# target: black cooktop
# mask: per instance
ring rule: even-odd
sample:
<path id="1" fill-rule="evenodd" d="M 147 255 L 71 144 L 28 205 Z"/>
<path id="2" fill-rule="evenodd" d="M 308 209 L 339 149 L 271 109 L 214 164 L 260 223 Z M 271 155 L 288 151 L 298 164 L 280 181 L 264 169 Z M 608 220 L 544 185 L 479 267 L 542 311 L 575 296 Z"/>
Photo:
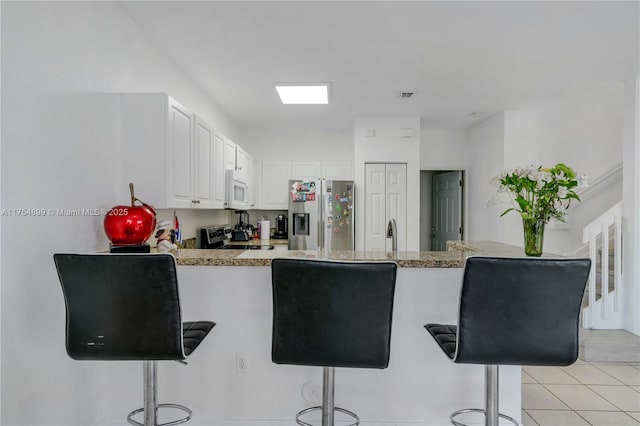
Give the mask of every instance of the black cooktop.
<path id="1" fill-rule="evenodd" d="M 270 250 L 274 249 L 274 245 L 226 245 L 218 248 L 222 249 L 226 249 L 245 250 Z"/>

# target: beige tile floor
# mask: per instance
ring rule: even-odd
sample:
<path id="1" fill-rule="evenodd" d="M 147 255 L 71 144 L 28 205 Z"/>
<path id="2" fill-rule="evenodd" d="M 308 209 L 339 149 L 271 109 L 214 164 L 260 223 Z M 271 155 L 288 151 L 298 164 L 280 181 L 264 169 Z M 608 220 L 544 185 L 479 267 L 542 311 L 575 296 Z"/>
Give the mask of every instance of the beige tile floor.
<path id="1" fill-rule="evenodd" d="M 611 426 L 640 425 L 640 363 L 608 362 L 585 362 L 580 360 L 570 367 L 523 367 L 522 378 L 522 421 L 525 426 L 559 426 L 578 425 Z"/>

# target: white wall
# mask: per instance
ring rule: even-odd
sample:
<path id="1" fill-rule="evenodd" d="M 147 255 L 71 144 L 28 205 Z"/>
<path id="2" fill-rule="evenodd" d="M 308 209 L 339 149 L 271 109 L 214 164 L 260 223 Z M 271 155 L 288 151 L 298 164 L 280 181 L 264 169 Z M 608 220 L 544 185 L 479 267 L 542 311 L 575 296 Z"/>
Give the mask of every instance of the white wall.
<path id="1" fill-rule="evenodd" d="M 311 131 L 285 130 L 280 131 L 270 130 L 257 131 L 252 129 L 246 129 L 242 134 L 242 140 L 241 145 L 255 158 L 259 160 L 304 161 L 353 161 L 353 135 L 351 129 L 336 132 L 330 131 L 316 133 Z"/>
<path id="2" fill-rule="evenodd" d="M 407 251 L 419 251 L 420 207 L 420 119 L 416 117 L 376 117 L 374 118 L 360 118 L 355 121 L 354 128 L 354 179 L 356 187 L 360 188 L 360 193 L 364 193 L 365 181 L 365 163 L 369 162 L 388 163 L 407 163 Z M 364 246 L 364 213 L 365 201 L 363 196 L 356 198 L 356 250 L 362 250 Z M 401 138 L 401 129 L 414 129 L 413 138 Z M 376 136 L 370 137 L 366 136 L 366 132 L 373 128 Z"/>
<path id="3" fill-rule="evenodd" d="M 468 135 L 466 131 L 426 129 L 421 130 L 420 167 L 421 170 L 466 170 L 469 164 L 468 139 Z"/>
<path id="4" fill-rule="evenodd" d="M 106 208 L 129 201 L 119 198 L 117 164 L 120 152 L 118 141 L 117 105 L 102 93 L 129 92 L 167 92 L 233 137 L 239 134 L 238 126 L 191 82 L 180 69 L 152 44 L 116 3 L 100 2 L 2 2 L 2 208 Z M 107 410 L 102 383 L 112 371 L 108 363 L 75 362 L 69 359 L 64 352 L 64 304 L 52 258 L 53 252 L 101 250 L 107 247 L 100 217 L 4 217 L 2 241 L 2 424 L 38 425 L 43 424 L 87 425 L 99 423 Z M 135 400 L 130 401 L 131 409 L 140 403 L 140 382 L 136 380 Z"/>
<path id="5" fill-rule="evenodd" d="M 622 162 L 623 96 L 623 85 L 619 83 L 602 83 L 565 91 L 518 109 L 506 111 L 502 114 L 492 117 L 468 131 L 469 141 L 468 206 L 469 228 L 468 238 L 473 240 L 490 239 L 521 246 L 523 242 L 521 219 L 517 213 L 510 213 L 497 220 L 500 213 L 511 205 L 506 204 L 484 207 L 488 198 L 495 194 L 496 188 L 489 184 L 489 180 L 504 169 L 532 164 L 549 167 L 561 162 L 568 164 L 580 175 L 584 174 L 595 180 L 613 169 Z M 550 225 L 545 228 L 544 251 L 566 255 L 582 246 L 581 237 L 582 228 L 623 197 L 620 181 L 585 202 L 577 205 L 569 211 L 568 221 L 570 225 L 568 229 L 554 229 Z"/>
<path id="6" fill-rule="evenodd" d="M 551 167 L 560 162 L 568 164 L 580 175 L 585 174 L 595 180 L 622 163 L 623 95 L 623 83 L 612 82 L 588 85 L 559 93 L 522 108 L 506 111 L 505 120 L 504 164 L 506 168 L 531 164 Z M 600 195 L 601 200 L 594 199 L 577 207 L 570 212 L 570 229 L 554 229 L 547 227 L 545 231 L 545 251 L 563 254 L 571 252 L 580 247 L 582 227 L 597 217 L 609 207 L 622 198 L 620 182 Z M 505 219 L 505 242 L 522 246 L 522 225 L 516 214 L 511 213 Z"/>
<path id="7" fill-rule="evenodd" d="M 504 129 L 505 115 L 501 113 L 488 118 L 468 131 L 468 139 L 469 145 L 468 154 L 470 159 L 467 176 L 467 235 L 466 240 L 481 240 L 504 241 L 502 218 L 498 216 L 505 209 L 504 205 L 487 205 L 487 201 L 495 194 L 495 188 L 490 185 L 490 179 L 504 168 Z"/>

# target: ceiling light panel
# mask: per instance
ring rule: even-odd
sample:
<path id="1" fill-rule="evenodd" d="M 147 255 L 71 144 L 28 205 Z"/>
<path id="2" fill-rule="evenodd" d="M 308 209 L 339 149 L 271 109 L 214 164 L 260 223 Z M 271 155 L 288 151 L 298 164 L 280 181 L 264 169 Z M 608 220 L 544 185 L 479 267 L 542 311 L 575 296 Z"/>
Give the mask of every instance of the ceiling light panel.
<path id="1" fill-rule="evenodd" d="M 328 84 L 324 83 L 317 83 L 301 84 L 297 83 L 293 84 L 278 83 L 274 85 L 283 104 L 328 104 Z"/>

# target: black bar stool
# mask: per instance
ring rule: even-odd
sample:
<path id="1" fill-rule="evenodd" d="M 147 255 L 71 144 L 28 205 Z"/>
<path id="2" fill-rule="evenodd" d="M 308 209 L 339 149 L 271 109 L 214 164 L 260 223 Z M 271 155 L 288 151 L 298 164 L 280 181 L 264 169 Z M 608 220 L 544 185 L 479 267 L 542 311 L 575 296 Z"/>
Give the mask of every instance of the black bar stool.
<path id="1" fill-rule="evenodd" d="M 179 404 L 157 404 L 157 360 L 174 360 L 186 364 L 184 359 L 193 352 L 215 325 L 211 321 L 182 322 L 175 259 L 169 254 L 55 254 L 54 259 L 64 295 L 66 308 L 66 349 L 69 356 L 76 360 L 143 360 L 144 406 L 130 413 L 126 418 L 130 424 L 142 426 L 169 426 L 187 422 L 192 416 L 191 410 Z M 157 410 L 164 407 L 179 409 L 186 413 L 186 417 L 159 425 L 157 421 Z M 141 412 L 144 416 L 144 423 L 134 420 L 133 416 Z"/>
<path id="2" fill-rule="evenodd" d="M 323 367 L 323 406 L 308 408 L 297 413 L 296 422 L 303 426 L 312 426 L 299 417 L 315 410 L 322 410 L 322 426 L 334 426 L 334 410 L 352 416 L 355 421 L 352 425 L 359 425 L 359 418 L 355 413 L 334 406 L 334 367 L 385 369 L 389 362 L 393 304 L 397 265 L 392 262 L 345 262 L 287 259 L 274 259 L 272 263 L 273 309 L 272 358 L 274 363 Z"/>
<path id="3" fill-rule="evenodd" d="M 578 330 L 580 307 L 590 268 L 590 259 L 493 258 L 489 257 L 470 257 L 466 262 L 460 298 L 458 325 L 426 324 L 426 328 L 444 352 L 453 362 L 485 365 L 485 409 L 461 409 L 450 415 L 452 425 L 466 426 L 454 420 L 458 415 L 471 412 L 485 413 L 485 426 L 498 426 L 500 417 L 519 425 L 515 419 L 499 413 L 498 365 L 566 366 L 575 362 L 578 355 Z"/>

